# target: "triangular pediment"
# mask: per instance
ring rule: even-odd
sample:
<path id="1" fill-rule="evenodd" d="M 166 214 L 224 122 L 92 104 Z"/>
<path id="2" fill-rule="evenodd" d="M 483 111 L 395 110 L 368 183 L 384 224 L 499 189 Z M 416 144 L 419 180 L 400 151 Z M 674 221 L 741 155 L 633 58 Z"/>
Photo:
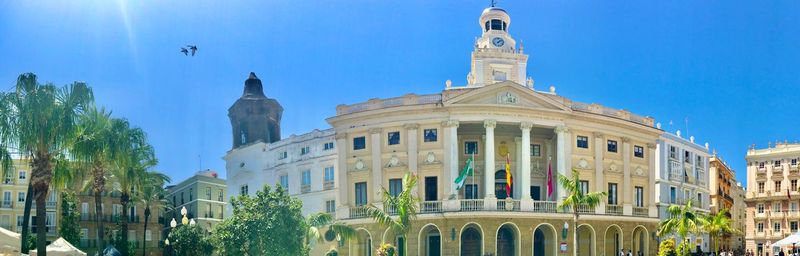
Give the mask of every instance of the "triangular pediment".
<path id="1" fill-rule="evenodd" d="M 547 109 L 557 111 L 572 111 L 569 107 L 560 102 L 554 100 L 547 96 L 511 81 L 506 81 L 497 83 L 474 89 L 470 91 L 451 98 L 443 102 L 444 106 L 467 105 L 499 105 L 512 106 L 535 109 Z"/>

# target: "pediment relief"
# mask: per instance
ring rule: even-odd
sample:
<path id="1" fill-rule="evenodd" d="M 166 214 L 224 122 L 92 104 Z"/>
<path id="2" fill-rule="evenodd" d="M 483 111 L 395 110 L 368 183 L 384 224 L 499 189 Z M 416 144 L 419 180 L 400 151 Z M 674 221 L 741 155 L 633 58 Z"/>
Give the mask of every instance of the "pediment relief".
<path id="1" fill-rule="evenodd" d="M 523 86 L 510 81 L 506 81 L 475 89 L 469 92 L 458 95 L 445 101 L 443 105 L 504 105 L 540 109 L 547 109 L 559 111 L 571 111 L 570 108 L 543 95 Z"/>

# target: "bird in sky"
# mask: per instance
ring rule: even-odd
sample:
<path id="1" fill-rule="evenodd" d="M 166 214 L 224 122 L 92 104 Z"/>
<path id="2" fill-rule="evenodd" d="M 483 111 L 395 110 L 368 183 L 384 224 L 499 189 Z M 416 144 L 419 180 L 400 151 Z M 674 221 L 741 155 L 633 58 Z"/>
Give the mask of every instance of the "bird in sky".
<path id="1" fill-rule="evenodd" d="M 187 45 L 187 46 L 191 51 L 191 55 L 194 56 L 197 51 L 198 50 L 196 45 Z"/>
<path id="2" fill-rule="evenodd" d="M 187 57 L 188 55 L 188 50 L 186 48 L 182 47 L 181 48 L 181 52 L 185 54 Z"/>

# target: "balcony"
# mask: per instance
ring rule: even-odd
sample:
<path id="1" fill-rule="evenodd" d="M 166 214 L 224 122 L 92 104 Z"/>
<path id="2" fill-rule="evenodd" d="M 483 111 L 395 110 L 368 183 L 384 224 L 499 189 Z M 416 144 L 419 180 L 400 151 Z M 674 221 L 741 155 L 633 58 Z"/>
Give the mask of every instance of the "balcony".
<path id="1" fill-rule="evenodd" d="M 645 207 L 633 207 L 633 215 L 635 216 L 644 217 L 648 217 L 649 215 L 649 209 Z"/>
<path id="2" fill-rule="evenodd" d="M 332 181 L 325 181 L 323 187 L 324 190 L 330 190 L 334 188 L 334 182 Z"/>
<path id="3" fill-rule="evenodd" d="M 496 207 L 496 210 L 501 211 L 519 211 L 520 209 L 520 201 L 518 200 L 512 200 L 508 201 L 504 200 L 500 200 L 498 199 Z M 511 203 L 509 206 L 509 202 Z"/>
<path id="4" fill-rule="evenodd" d="M 782 211 L 773 211 L 771 212 L 770 213 L 770 217 L 773 218 L 782 218 L 784 216 Z"/>
<path id="5" fill-rule="evenodd" d="M 484 202 L 483 199 L 466 199 L 460 201 L 460 207 L 461 211 L 465 211 L 469 212 L 470 211 L 483 211 L 484 206 Z"/>
<path id="6" fill-rule="evenodd" d="M 425 201 L 421 203 L 420 213 L 438 213 L 443 212 L 442 202 L 440 201 Z"/>
<path id="7" fill-rule="evenodd" d="M 594 207 L 590 207 L 587 205 L 579 205 L 577 212 L 581 214 L 594 214 L 595 212 L 595 211 Z"/>
<path id="8" fill-rule="evenodd" d="M 363 218 L 367 217 L 367 208 L 365 207 L 354 207 L 350 209 L 350 213 L 349 214 L 351 219 L 358 218 Z"/>
<path id="9" fill-rule="evenodd" d="M 556 213 L 557 211 L 557 202 L 549 201 L 534 201 L 533 204 L 533 212 L 552 213 Z"/>
<path id="10" fill-rule="evenodd" d="M 205 212 L 203 216 L 205 217 L 203 218 L 209 218 L 213 219 L 214 217 L 214 213 L 212 212 Z"/>
<path id="11" fill-rule="evenodd" d="M 4 200 L 0 206 L 0 208 L 12 208 L 13 206 L 12 201 L 10 200 Z"/>
<path id="12" fill-rule="evenodd" d="M 301 185 L 301 193 L 306 193 L 310 192 L 311 188 L 311 186 L 307 184 L 305 185 Z"/>
<path id="13" fill-rule="evenodd" d="M 613 215 L 622 215 L 623 211 L 622 206 L 618 205 L 606 205 L 606 214 Z"/>

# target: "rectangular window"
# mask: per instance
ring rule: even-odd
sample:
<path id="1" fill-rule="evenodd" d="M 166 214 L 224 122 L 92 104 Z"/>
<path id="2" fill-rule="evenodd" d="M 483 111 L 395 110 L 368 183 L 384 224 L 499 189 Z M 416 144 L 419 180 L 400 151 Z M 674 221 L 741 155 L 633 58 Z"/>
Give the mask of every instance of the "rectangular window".
<path id="1" fill-rule="evenodd" d="M 586 180 L 580 180 L 579 183 L 579 188 L 580 190 L 584 195 L 588 193 L 589 189 L 589 182 Z"/>
<path id="2" fill-rule="evenodd" d="M 248 196 L 248 185 L 244 185 L 240 187 L 240 195 Z"/>
<path id="3" fill-rule="evenodd" d="M 634 146 L 634 156 L 639 158 L 643 158 L 644 156 L 644 152 L 643 147 L 639 146 Z"/>
<path id="4" fill-rule="evenodd" d="M 301 148 L 301 152 L 300 153 L 301 155 L 305 155 L 309 153 L 310 153 L 310 147 L 308 146 Z"/>
<path id="5" fill-rule="evenodd" d="M 608 204 L 611 205 L 616 205 L 618 204 L 617 195 L 617 184 L 615 183 L 608 183 Z"/>
<path id="6" fill-rule="evenodd" d="M 636 186 L 635 189 L 635 206 L 638 207 L 644 207 L 643 202 L 643 196 L 644 198 L 643 191 L 643 187 L 639 186 Z"/>
<path id="7" fill-rule="evenodd" d="M 336 206 L 335 204 L 335 200 L 327 200 L 329 201 L 325 201 L 325 208 L 327 213 L 335 213 Z"/>
<path id="8" fill-rule="evenodd" d="M 206 194 L 207 200 L 211 200 L 212 194 L 211 189 L 212 188 L 208 187 L 206 189 Z"/>
<path id="9" fill-rule="evenodd" d="M 466 155 L 470 155 L 474 154 L 477 155 L 479 151 L 478 150 L 478 142 L 476 141 L 465 141 L 465 147 L 464 145 L 465 150 L 464 154 Z"/>
<path id="10" fill-rule="evenodd" d="M 792 233 L 796 233 L 798 230 L 798 222 L 796 221 L 791 221 L 790 224 L 790 230 Z"/>
<path id="11" fill-rule="evenodd" d="M 703 165 L 703 157 L 699 155 L 698 156 L 697 154 L 696 159 L 695 165 L 699 167 L 702 167 Z"/>
<path id="12" fill-rule="evenodd" d="M 697 196 L 697 202 L 698 200 L 697 206 L 699 207 L 703 207 L 703 198 L 702 193 L 698 193 Z"/>
<path id="13" fill-rule="evenodd" d="M 790 189 L 793 191 L 797 191 L 797 181 L 798 180 L 794 179 L 790 181 Z"/>
<path id="14" fill-rule="evenodd" d="M 189 190 L 189 200 L 190 202 L 193 201 L 193 190 L 191 187 Z"/>
<path id="15" fill-rule="evenodd" d="M 25 171 L 19 171 L 19 174 L 18 179 L 21 180 L 26 180 L 27 178 L 27 172 Z"/>
<path id="16" fill-rule="evenodd" d="M 302 172 L 302 185 L 306 186 L 311 184 L 311 175 L 310 170 L 306 170 Z"/>
<path id="17" fill-rule="evenodd" d="M 691 161 L 691 152 L 687 151 L 684 151 L 684 162 L 686 163 L 690 163 Z"/>
<path id="18" fill-rule="evenodd" d="M 222 202 L 224 201 L 224 197 L 223 190 L 221 189 L 219 189 L 218 194 L 218 201 Z"/>
<path id="19" fill-rule="evenodd" d="M 327 142 L 326 144 L 325 142 L 323 149 L 325 150 L 329 150 L 334 149 L 335 145 L 333 142 Z"/>
<path id="20" fill-rule="evenodd" d="M 775 160 L 774 163 L 774 167 L 781 167 L 781 161 L 779 160 Z"/>
<path id="21" fill-rule="evenodd" d="M 287 151 L 281 151 L 283 152 L 279 152 L 278 157 L 279 161 L 281 159 L 284 159 L 288 157 L 288 155 Z"/>
<path id="22" fill-rule="evenodd" d="M 12 202 L 12 195 L 11 191 L 4 191 L 3 194 L 3 199 L 2 203 L 3 207 L 10 207 Z"/>
<path id="23" fill-rule="evenodd" d="M 758 182 L 757 186 L 758 190 L 758 193 L 764 193 L 764 182 Z"/>
<path id="24" fill-rule="evenodd" d="M 780 212 L 782 211 L 782 207 L 781 203 L 777 202 L 773 203 L 772 213 L 773 212 Z"/>
<path id="25" fill-rule="evenodd" d="M 757 222 L 757 232 L 759 233 L 763 233 L 764 231 L 764 224 L 763 222 L 759 222 L 758 224 Z"/>
<path id="26" fill-rule="evenodd" d="M 790 205 L 790 211 L 792 212 L 796 212 L 797 210 L 797 203 L 795 202 L 791 202 Z"/>
<path id="27" fill-rule="evenodd" d="M 438 130 L 436 129 L 424 129 L 423 132 L 424 142 L 436 142 L 438 139 Z"/>
<path id="28" fill-rule="evenodd" d="M 775 233 L 779 233 L 781 230 L 781 223 L 779 222 L 773 222 L 773 232 Z"/>
<path id="29" fill-rule="evenodd" d="M 288 178 L 288 174 L 285 174 L 280 176 L 280 184 L 284 189 L 288 189 L 288 182 L 289 184 Z"/>
<path id="30" fill-rule="evenodd" d="M 541 145 L 539 144 L 531 144 L 530 147 L 531 147 L 530 151 L 530 155 L 536 157 L 540 157 L 541 155 Z"/>
<path id="31" fill-rule="evenodd" d="M 757 204 L 757 213 L 762 214 L 760 213 L 764 213 L 764 204 Z"/>
<path id="32" fill-rule="evenodd" d="M 576 144 L 578 148 L 588 148 L 588 137 L 586 136 L 577 136 L 577 140 Z"/>
<path id="33" fill-rule="evenodd" d="M 675 159 L 677 159 L 677 151 L 676 147 L 672 146 L 670 146 L 669 149 L 669 154 L 670 158 Z"/>
<path id="34" fill-rule="evenodd" d="M 760 169 L 766 168 L 765 167 L 765 162 L 759 162 L 758 165 Z"/>
<path id="35" fill-rule="evenodd" d="M 674 187 L 670 187 L 670 203 L 675 205 L 677 197 L 676 192 L 676 188 Z"/>
<path id="36" fill-rule="evenodd" d="M 397 131 L 393 132 L 389 132 L 387 135 L 387 139 L 388 145 L 396 145 L 400 143 L 400 133 Z"/>
<path id="37" fill-rule="evenodd" d="M 335 181 L 334 180 L 334 168 L 333 166 L 329 166 L 324 168 L 324 181 L 329 182 Z"/>
<path id="38" fill-rule="evenodd" d="M 395 197 L 401 193 L 402 191 L 402 179 L 390 179 L 389 182 L 389 192 L 391 196 Z"/>
<path id="39" fill-rule="evenodd" d="M 781 191 L 781 181 L 775 181 L 774 183 L 775 187 L 775 191 Z"/>
<path id="40" fill-rule="evenodd" d="M 478 196 L 478 185 L 476 184 L 468 184 L 466 185 L 465 186 L 465 199 L 479 199 Z"/>
<path id="41" fill-rule="evenodd" d="M 357 137 L 353 138 L 353 149 L 356 150 L 360 150 L 365 149 L 366 144 L 365 137 L 363 136 L 359 137 Z"/>
<path id="42" fill-rule="evenodd" d="M 607 143 L 607 151 L 610 152 L 617 153 L 617 141 L 612 140 L 608 140 Z"/>
<path id="43" fill-rule="evenodd" d="M 355 183 L 355 202 L 356 206 L 363 206 L 367 204 L 367 183 L 365 182 L 357 182 L 359 183 Z"/>
<path id="44" fill-rule="evenodd" d="M 21 203 L 25 202 L 26 196 L 26 192 L 18 192 L 18 202 L 22 202 Z"/>
<path id="45" fill-rule="evenodd" d="M 145 231 L 145 241 L 152 241 L 152 233 L 150 229 L 149 229 Z"/>
<path id="46" fill-rule="evenodd" d="M 798 159 L 791 159 L 791 165 L 793 166 L 797 166 L 798 164 Z"/>

